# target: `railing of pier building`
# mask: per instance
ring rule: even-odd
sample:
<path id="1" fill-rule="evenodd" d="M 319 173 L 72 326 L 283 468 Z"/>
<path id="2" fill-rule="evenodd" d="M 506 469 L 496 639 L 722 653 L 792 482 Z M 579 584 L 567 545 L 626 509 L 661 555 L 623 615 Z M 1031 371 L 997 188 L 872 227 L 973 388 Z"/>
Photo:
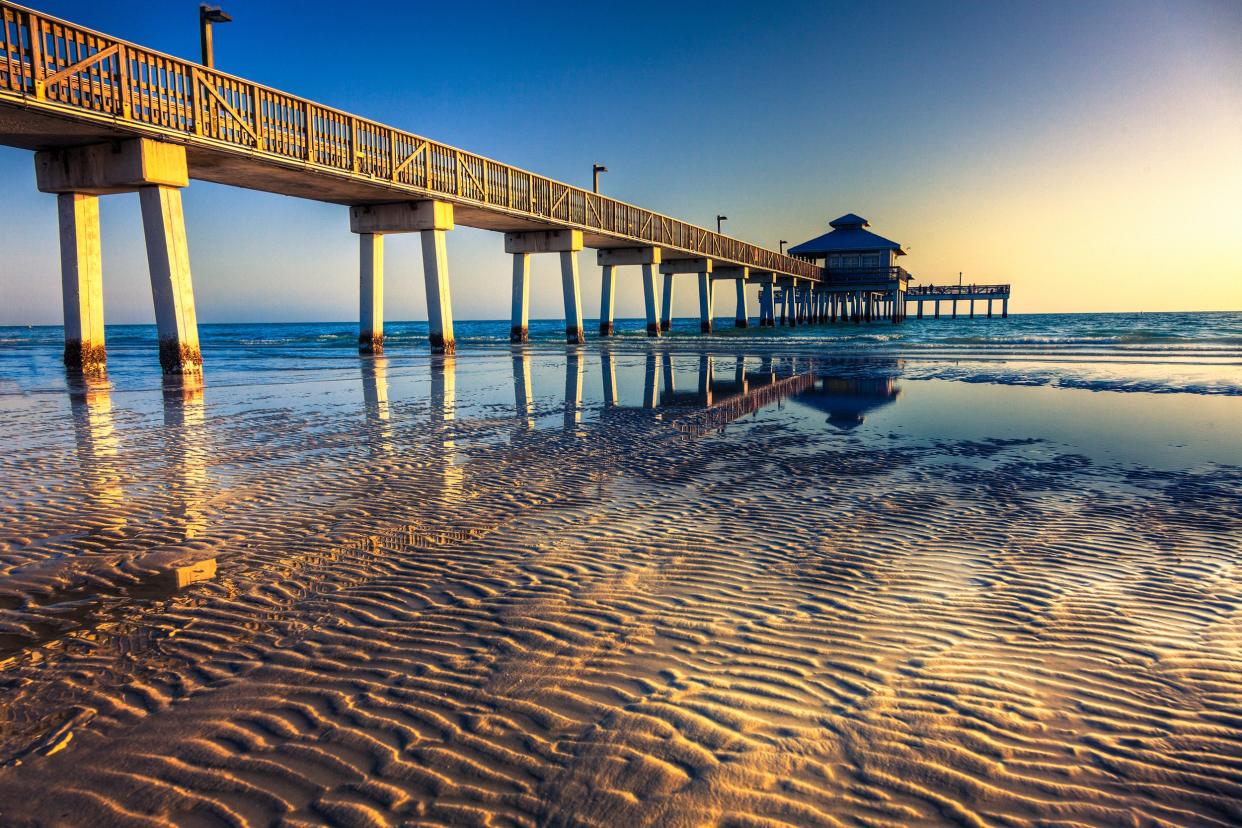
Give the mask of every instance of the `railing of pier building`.
<path id="1" fill-rule="evenodd" d="M 1000 296 L 1010 294 L 1010 284 L 994 284 L 992 285 L 924 285 L 912 287 L 906 292 L 907 298 L 914 298 L 924 296 L 948 297 L 973 295 L 977 296 L 992 295 Z"/>
<path id="2" fill-rule="evenodd" d="M 445 198 L 644 243 L 742 263 L 759 270 L 777 271 L 818 280 L 820 268 L 810 263 L 464 151 L 59 20 L 12 3 L 0 2 L 3 25 L 0 42 L 0 92 L 70 108 L 88 117 L 176 135 L 191 142 L 277 158 Z"/>

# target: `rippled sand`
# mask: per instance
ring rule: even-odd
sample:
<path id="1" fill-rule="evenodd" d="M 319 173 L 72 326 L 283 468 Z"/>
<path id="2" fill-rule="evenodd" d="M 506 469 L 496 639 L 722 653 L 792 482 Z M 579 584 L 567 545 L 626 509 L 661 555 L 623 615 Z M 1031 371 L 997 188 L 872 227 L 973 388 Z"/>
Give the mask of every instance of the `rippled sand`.
<path id="1" fill-rule="evenodd" d="M 1242 468 L 1223 462 L 1159 466 L 1097 457 L 1065 441 L 1006 436 L 983 421 L 973 436 L 932 438 L 872 426 L 883 406 L 918 421 L 917 399 L 903 400 L 901 373 L 791 360 L 677 355 L 677 360 L 590 350 L 566 362 L 562 353 L 364 360 L 346 376 L 216 389 L 174 386 L 153 393 L 87 385 L 8 401 L 0 426 L 0 483 L 0 821 L 5 825 L 922 825 L 1233 825 L 1242 819 Z M 211 559 L 215 575 L 178 587 L 178 569 Z"/>

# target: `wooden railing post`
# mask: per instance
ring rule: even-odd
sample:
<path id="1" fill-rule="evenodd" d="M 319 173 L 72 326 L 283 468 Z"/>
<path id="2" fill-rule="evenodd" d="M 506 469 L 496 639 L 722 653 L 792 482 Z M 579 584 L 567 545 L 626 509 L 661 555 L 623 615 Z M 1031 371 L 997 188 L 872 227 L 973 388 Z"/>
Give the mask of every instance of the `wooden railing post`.
<path id="1" fill-rule="evenodd" d="M 37 99 L 42 100 L 46 97 L 44 78 L 46 74 L 46 68 L 43 50 L 44 43 L 41 18 L 32 12 L 27 14 L 30 43 L 30 50 L 33 92 Z"/>
<path id="2" fill-rule="evenodd" d="M 125 45 L 121 44 L 118 49 L 116 57 L 118 62 L 118 70 L 114 78 L 114 85 L 117 89 L 120 96 L 121 112 L 123 118 L 127 120 L 132 119 L 132 96 L 130 88 L 129 61 L 129 52 Z"/>
<path id="3" fill-rule="evenodd" d="M 315 152 L 314 107 L 309 101 L 305 103 L 304 113 L 306 128 L 306 148 L 305 152 L 306 160 L 311 163 L 315 163 Z"/>
<path id="4" fill-rule="evenodd" d="M 268 145 L 267 136 L 267 129 L 261 114 L 261 108 L 260 91 L 257 85 L 251 83 L 251 109 L 252 123 L 254 127 L 254 131 L 257 135 L 256 143 L 259 150 L 266 150 Z"/>

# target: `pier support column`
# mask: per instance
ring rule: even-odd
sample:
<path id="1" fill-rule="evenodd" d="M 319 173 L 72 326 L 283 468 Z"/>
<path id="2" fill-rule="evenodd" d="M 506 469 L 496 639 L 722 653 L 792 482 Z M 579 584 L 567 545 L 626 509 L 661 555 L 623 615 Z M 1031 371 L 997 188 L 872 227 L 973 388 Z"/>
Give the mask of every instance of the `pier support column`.
<path id="1" fill-rule="evenodd" d="M 565 229 L 543 231 L 513 232 L 505 234 L 505 251 L 512 254 L 559 253 L 560 259 L 565 310 L 566 338 L 572 344 L 582 344 L 585 340 L 582 324 L 579 276 L 577 254 L 583 247 L 582 232 L 578 230 Z M 515 268 L 515 290 L 517 285 L 517 272 Z M 514 295 L 515 309 L 518 295 Z"/>
<path id="2" fill-rule="evenodd" d="M 700 321 L 700 329 L 702 333 L 712 333 L 713 299 L 713 283 L 710 272 L 699 272 L 698 277 Z"/>
<path id="3" fill-rule="evenodd" d="M 615 271 L 613 265 L 603 265 L 601 276 L 601 302 L 599 320 L 599 332 L 601 337 L 607 337 L 613 335 L 614 331 L 615 281 Z"/>
<path id="4" fill-rule="evenodd" d="M 670 273 L 664 276 L 662 304 L 662 308 L 660 322 L 660 330 L 666 332 L 671 329 L 672 308 L 674 296 L 674 274 Z"/>
<path id="5" fill-rule="evenodd" d="M 798 288 L 796 279 L 792 279 L 790 285 L 786 288 L 785 293 L 786 298 L 785 303 L 789 327 L 796 327 L 799 323 Z"/>
<path id="6" fill-rule="evenodd" d="M 511 343 L 524 343 L 528 341 L 529 309 L 530 255 L 524 252 L 513 253 L 511 327 Z"/>
<path id="7" fill-rule="evenodd" d="M 917 318 L 922 320 L 923 316 L 923 302 L 920 298 L 917 303 Z"/>
<path id="8" fill-rule="evenodd" d="M 744 278 L 735 279 L 736 294 L 735 327 L 740 328 L 747 328 L 749 325 L 749 312 L 747 291 L 746 290 L 747 284 Z"/>
<path id="9" fill-rule="evenodd" d="M 935 299 L 934 306 L 935 311 L 934 314 L 934 318 L 939 319 L 940 317 L 940 307 L 941 303 L 939 299 Z"/>
<path id="10" fill-rule="evenodd" d="M 970 317 L 972 320 L 975 316 L 975 299 L 972 297 L 970 300 Z"/>
<path id="11" fill-rule="evenodd" d="M 421 230 L 421 236 L 429 331 L 429 342 L 433 353 L 455 354 L 455 341 L 451 302 L 451 292 L 448 267 L 445 230 Z"/>
<path id="12" fill-rule="evenodd" d="M 452 203 L 427 200 L 350 207 L 351 231 L 359 234 L 420 233 L 426 296 L 430 345 L 433 353 L 454 354 L 455 346 L 445 232 L 454 229 L 454 212 Z"/>
<path id="13" fill-rule="evenodd" d="M 987 318 L 993 318 L 993 301 L 990 297 L 987 301 Z"/>
<path id="14" fill-rule="evenodd" d="M 952 318 L 957 319 L 957 300 L 955 297 L 952 301 Z"/>
<path id="15" fill-rule="evenodd" d="M 644 264 L 642 268 L 642 274 L 646 320 L 646 329 L 648 337 L 660 337 L 662 323 L 658 313 L 656 293 L 656 266 L 652 264 Z"/>
<path id="16" fill-rule="evenodd" d="M 764 283 L 760 289 L 760 327 L 774 327 L 774 307 L 773 286 L 770 281 Z"/>
<path id="17" fill-rule="evenodd" d="M 889 308 L 891 315 L 891 323 L 896 324 L 901 321 L 901 311 L 899 299 L 901 293 L 895 289 L 890 295 L 889 302 Z"/>
<path id="18" fill-rule="evenodd" d="M 140 187 L 139 192 L 160 347 L 160 362 L 165 373 L 174 374 L 201 372 L 202 365 L 180 188 L 164 186 Z"/>
<path id="19" fill-rule="evenodd" d="M 358 233 L 360 245 L 359 335 L 358 344 L 360 352 L 379 354 L 383 352 L 383 235 L 374 233 Z"/>
<path id="20" fill-rule="evenodd" d="M 1002 299 L 1002 312 L 1001 317 L 1006 319 L 1008 314 L 1007 310 L 1008 298 L 1007 296 Z"/>
<path id="21" fill-rule="evenodd" d="M 161 363 L 167 373 L 192 373 L 202 370 L 180 189 L 189 184 L 184 146 L 147 139 L 129 139 L 35 153 L 36 181 L 39 191 L 58 194 L 65 336 L 65 364 L 95 374 L 106 370 L 102 301 L 102 282 L 97 196 L 139 191 L 160 344 Z"/>
<path id="22" fill-rule="evenodd" d="M 582 319 L 578 262 L 577 253 L 572 251 L 562 251 L 560 256 L 566 325 L 566 338 L 568 344 L 583 344 L 585 340 Z"/>
<path id="23" fill-rule="evenodd" d="M 61 262 L 63 311 L 65 344 L 63 357 L 66 367 L 93 375 L 106 373 L 106 354 L 102 294 L 102 271 L 98 196 L 80 193 L 59 193 L 58 210 Z"/>

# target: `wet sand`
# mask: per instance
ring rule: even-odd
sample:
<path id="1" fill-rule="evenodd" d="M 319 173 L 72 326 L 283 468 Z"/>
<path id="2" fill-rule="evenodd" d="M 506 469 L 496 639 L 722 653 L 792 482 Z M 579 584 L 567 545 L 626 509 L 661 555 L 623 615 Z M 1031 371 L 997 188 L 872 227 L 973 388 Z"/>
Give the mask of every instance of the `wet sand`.
<path id="1" fill-rule="evenodd" d="M 1242 398 L 1089 391 L 911 379 L 900 360 L 839 362 L 729 351 L 671 353 L 589 346 L 567 360 L 564 349 L 486 350 L 443 361 L 407 353 L 222 383 L 158 388 L 76 382 L 61 390 L 2 396 L 0 471 L 0 823 L 7 825 L 1234 825 L 1242 816 Z M 201 581 L 179 586 L 176 572 L 209 560 Z"/>

